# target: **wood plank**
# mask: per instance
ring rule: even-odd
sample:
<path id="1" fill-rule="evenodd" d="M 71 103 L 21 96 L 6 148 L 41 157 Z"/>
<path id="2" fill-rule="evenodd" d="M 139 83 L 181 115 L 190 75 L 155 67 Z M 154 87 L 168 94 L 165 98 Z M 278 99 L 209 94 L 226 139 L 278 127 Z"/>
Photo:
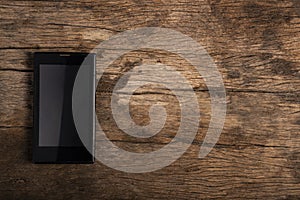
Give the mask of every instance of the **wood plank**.
<path id="1" fill-rule="evenodd" d="M 225 55 L 220 58 L 213 57 L 223 78 L 225 87 L 228 91 L 241 91 L 276 92 L 299 92 L 300 84 L 300 59 L 296 62 L 290 62 L 282 58 L 272 58 L 262 61 L 259 54 L 254 56 L 241 54 L 230 58 L 230 55 Z M 206 86 L 203 80 L 195 68 L 184 59 L 176 55 L 163 51 L 156 50 L 158 51 L 140 50 L 142 51 L 136 51 L 126 54 L 114 62 L 113 65 L 109 66 L 105 72 L 105 81 L 110 81 L 111 78 L 116 79 L 122 76 L 127 71 L 137 66 L 144 64 L 158 64 L 162 63 L 169 66 L 178 71 L 189 81 L 194 90 L 205 90 Z M 33 52 L 38 51 L 68 51 L 73 52 L 78 50 L 70 48 L 63 49 L 61 48 L 54 48 L 52 49 L 46 49 L 42 50 L 32 49 L 24 51 L 19 49 L 0 51 L 0 71 L 27 71 L 29 72 L 33 70 Z M 246 69 L 244 63 L 251 63 L 252 66 Z M 90 52 L 86 49 L 81 51 Z M 290 55 L 288 59 L 293 58 Z M 99 58 L 102 54 L 98 54 Z"/>
<path id="2" fill-rule="evenodd" d="M 241 47 L 251 47 L 257 50 L 261 48 L 260 44 L 265 41 L 269 43 L 270 50 L 274 50 L 281 45 L 291 45 L 295 47 L 300 43 L 296 39 L 299 35 L 296 30 L 299 29 L 299 19 L 297 13 L 297 5 L 292 1 L 286 0 L 274 3 L 274 1 L 249 1 L 235 0 L 217 1 L 213 0 L 209 1 L 191 1 L 187 2 L 175 1 L 147 1 L 143 2 L 131 1 L 114 2 L 103 0 L 95 2 L 90 0 L 78 1 L 79 0 L 68 3 L 64 2 L 46 1 L 17 1 L 3 2 L 1 6 L 3 29 L 2 43 L 3 47 L 8 45 L 15 48 L 21 45 L 29 47 L 34 45 L 42 47 L 47 44 L 53 46 L 65 46 L 68 41 L 70 46 L 77 45 L 70 40 L 74 39 L 82 39 L 82 33 L 78 32 L 78 28 L 95 28 L 99 29 L 103 28 L 109 31 L 121 31 L 132 27 L 151 26 L 162 26 L 184 30 L 185 34 L 196 36 L 204 41 L 219 41 L 221 46 L 224 42 L 224 37 L 230 40 L 225 44 L 237 51 L 236 44 Z M 294 37 L 295 44 L 290 42 L 292 37 Z M 36 31 L 36 33 L 32 33 L 32 26 Z M 292 48 L 287 48 L 291 51 L 296 51 Z M 36 36 L 27 38 L 28 35 L 32 35 Z M 99 38 L 92 37 L 94 41 Z M 24 16 L 21 20 L 18 16 Z M 5 29 L 10 31 L 5 33 Z M 277 38 L 267 38 L 275 36 Z M 235 41 L 233 45 L 229 43 Z M 243 36 L 241 39 L 237 36 Z M 246 29 L 247 35 L 244 34 Z"/>
<path id="3" fill-rule="evenodd" d="M 173 198 L 179 199 L 218 198 L 238 199 L 243 198 L 296 198 L 299 193 L 299 147 L 277 147 L 249 146 L 240 150 L 230 146 L 217 145 L 208 157 L 204 159 L 197 159 L 199 147 L 196 143 L 192 145 L 185 155 L 171 165 L 155 172 L 144 174 L 134 174 L 118 172 L 105 166 L 98 162 L 93 165 L 36 165 L 28 162 L 28 152 L 30 148 L 31 129 L 15 128 L 1 128 L 0 141 L 1 147 L 1 164 L 6 164 L 1 168 L 0 191 L 0 197 L 10 197 L 16 199 L 20 198 L 25 199 L 30 198 L 39 199 L 43 198 L 58 199 L 66 198 L 79 199 L 87 196 L 92 199 L 104 199 L 119 198 L 130 199 L 137 198 L 150 199 Z M 153 142 L 153 146 L 158 145 Z"/>

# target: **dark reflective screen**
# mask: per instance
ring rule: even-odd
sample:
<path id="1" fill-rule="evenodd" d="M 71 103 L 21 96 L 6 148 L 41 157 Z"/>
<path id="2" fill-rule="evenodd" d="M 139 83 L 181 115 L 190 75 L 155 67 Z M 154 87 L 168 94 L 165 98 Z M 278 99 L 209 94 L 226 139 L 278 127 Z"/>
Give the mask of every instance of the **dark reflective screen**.
<path id="1" fill-rule="evenodd" d="M 55 147 L 59 146 L 63 147 L 78 146 L 82 146 L 81 140 L 78 135 L 73 121 L 72 108 L 72 90 L 73 86 L 79 66 L 63 65 L 51 65 L 41 64 L 40 67 L 40 78 L 39 95 L 40 93 L 39 102 L 39 146 L 50 147 Z"/>

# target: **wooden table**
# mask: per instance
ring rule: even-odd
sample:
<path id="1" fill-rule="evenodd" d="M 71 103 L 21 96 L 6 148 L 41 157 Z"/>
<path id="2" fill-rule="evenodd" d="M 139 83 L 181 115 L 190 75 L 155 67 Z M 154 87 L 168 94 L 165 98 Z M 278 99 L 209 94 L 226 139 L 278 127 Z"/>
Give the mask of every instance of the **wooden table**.
<path id="1" fill-rule="evenodd" d="M 0 172 L 0 199 L 205 199 L 300 199 L 300 23 L 300 0 L 201 0 L 197 1 L 157 0 L 140 1 L 136 0 L 116 1 L 109 0 L 39 1 L 1 1 L 0 6 Z M 133 120 L 140 125 L 146 125 L 149 121 L 148 111 L 150 105 L 158 102 L 166 107 L 168 116 L 164 129 L 157 135 L 149 139 L 137 139 L 125 134 L 116 126 L 111 113 L 110 100 L 113 87 L 117 80 L 127 71 L 142 64 L 162 63 L 173 67 L 185 76 L 192 86 L 198 98 L 202 118 L 200 122 L 198 133 L 193 143 L 183 156 L 169 166 L 154 172 L 135 174 L 121 172 L 110 168 L 97 161 L 94 165 L 35 165 L 30 162 L 32 127 L 33 72 L 32 53 L 39 51 L 89 52 L 101 42 L 118 33 L 140 27 L 156 27 L 171 28 L 192 38 L 205 48 L 216 64 L 223 77 L 227 95 L 227 114 L 224 128 L 217 144 L 208 156 L 202 159 L 198 159 L 199 148 L 206 133 L 211 115 L 209 94 L 202 78 L 184 58 L 162 50 L 142 49 L 125 54 L 108 67 L 97 88 L 97 115 L 104 131 L 115 144 L 126 150 L 136 152 L 149 152 L 164 147 L 175 135 L 180 123 L 180 109 L 177 101 L 172 92 L 159 85 L 150 85 L 137 90 L 131 99 L 131 112 Z"/>

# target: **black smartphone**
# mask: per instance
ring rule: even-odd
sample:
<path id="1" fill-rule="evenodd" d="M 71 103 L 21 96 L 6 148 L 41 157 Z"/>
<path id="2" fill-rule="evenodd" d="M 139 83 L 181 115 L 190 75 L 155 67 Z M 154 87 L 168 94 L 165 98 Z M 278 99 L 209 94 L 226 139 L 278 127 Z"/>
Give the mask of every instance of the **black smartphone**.
<path id="1" fill-rule="evenodd" d="M 95 54 L 79 53 L 38 52 L 34 54 L 34 112 L 33 157 L 33 163 L 94 163 L 94 146 L 95 124 Z M 84 126 L 84 131 L 79 134 L 78 129 L 75 122 L 73 113 L 74 109 L 73 95 L 75 80 L 81 79 L 79 88 L 81 92 L 77 93 L 82 101 L 75 109 L 77 113 L 80 112 L 79 119 L 77 116 L 77 121 L 80 120 L 81 130 Z M 82 136 L 85 140 L 83 143 Z"/>

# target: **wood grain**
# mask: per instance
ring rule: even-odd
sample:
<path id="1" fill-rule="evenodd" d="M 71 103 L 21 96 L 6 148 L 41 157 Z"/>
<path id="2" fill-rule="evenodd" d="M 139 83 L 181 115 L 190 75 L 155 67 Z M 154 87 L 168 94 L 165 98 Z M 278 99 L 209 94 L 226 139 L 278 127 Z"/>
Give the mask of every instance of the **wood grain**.
<path id="1" fill-rule="evenodd" d="M 300 195 L 300 15 L 300 5 L 298 0 L 285 0 L 281 1 L 269 0 L 214 0 L 186 1 L 178 0 L 112 1 L 104 0 L 96 1 L 88 0 L 62 1 L 0 1 L 0 169 L 0 199 L 193 199 L 299 199 Z M 32 59 L 33 51 L 52 51 L 89 52 L 101 42 L 120 32 L 140 27 L 154 27 L 171 28 L 189 36 L 202 45 L 213 59 L 223 77 L 227 95 L 227 114 L 224 129 L 217 144 L 209 155 L 203 159 L 198 159 L 199 149 L 207 130 L 211 115 L 209 94 L 201 75 L 183 58 L 165 51 L 144 49 L 128 53 L 119 58 L 106 70 L 97 87 L 96 109 L 100 124 L 110 140 L 123 149 L 134 152 L 148 152 L 159 149 L 171 141 L 179 127 L 180 119 L 180 108 L 174 94 L 161 85 L 154 84 L 141 88 L 131 97 L 130 109 L 133 120 L 138 124 L 145 125 L 149 122 L 148 110 L 150 106 L 158 102 L 166 107 L 168 115 L 165 126 L 159 134 L 148 139 L 137 139 L 122 132 L 114 122 L 110 106 L 110 101 L 112 90 L 118 79 L 129 70 L 139 65 L 161 63 L 171 66 L 182 74 L 192 86 L 198 99 L 201 113 L 201 119 L 197 136 L 189 149 L 182 157 L 169 166 L 154 172 L 142 174 L 123 173 L 109 168 L 99 162 L 92 165 L 35 165 L 30 162 L 32 127 L 33 70 Z"/>

